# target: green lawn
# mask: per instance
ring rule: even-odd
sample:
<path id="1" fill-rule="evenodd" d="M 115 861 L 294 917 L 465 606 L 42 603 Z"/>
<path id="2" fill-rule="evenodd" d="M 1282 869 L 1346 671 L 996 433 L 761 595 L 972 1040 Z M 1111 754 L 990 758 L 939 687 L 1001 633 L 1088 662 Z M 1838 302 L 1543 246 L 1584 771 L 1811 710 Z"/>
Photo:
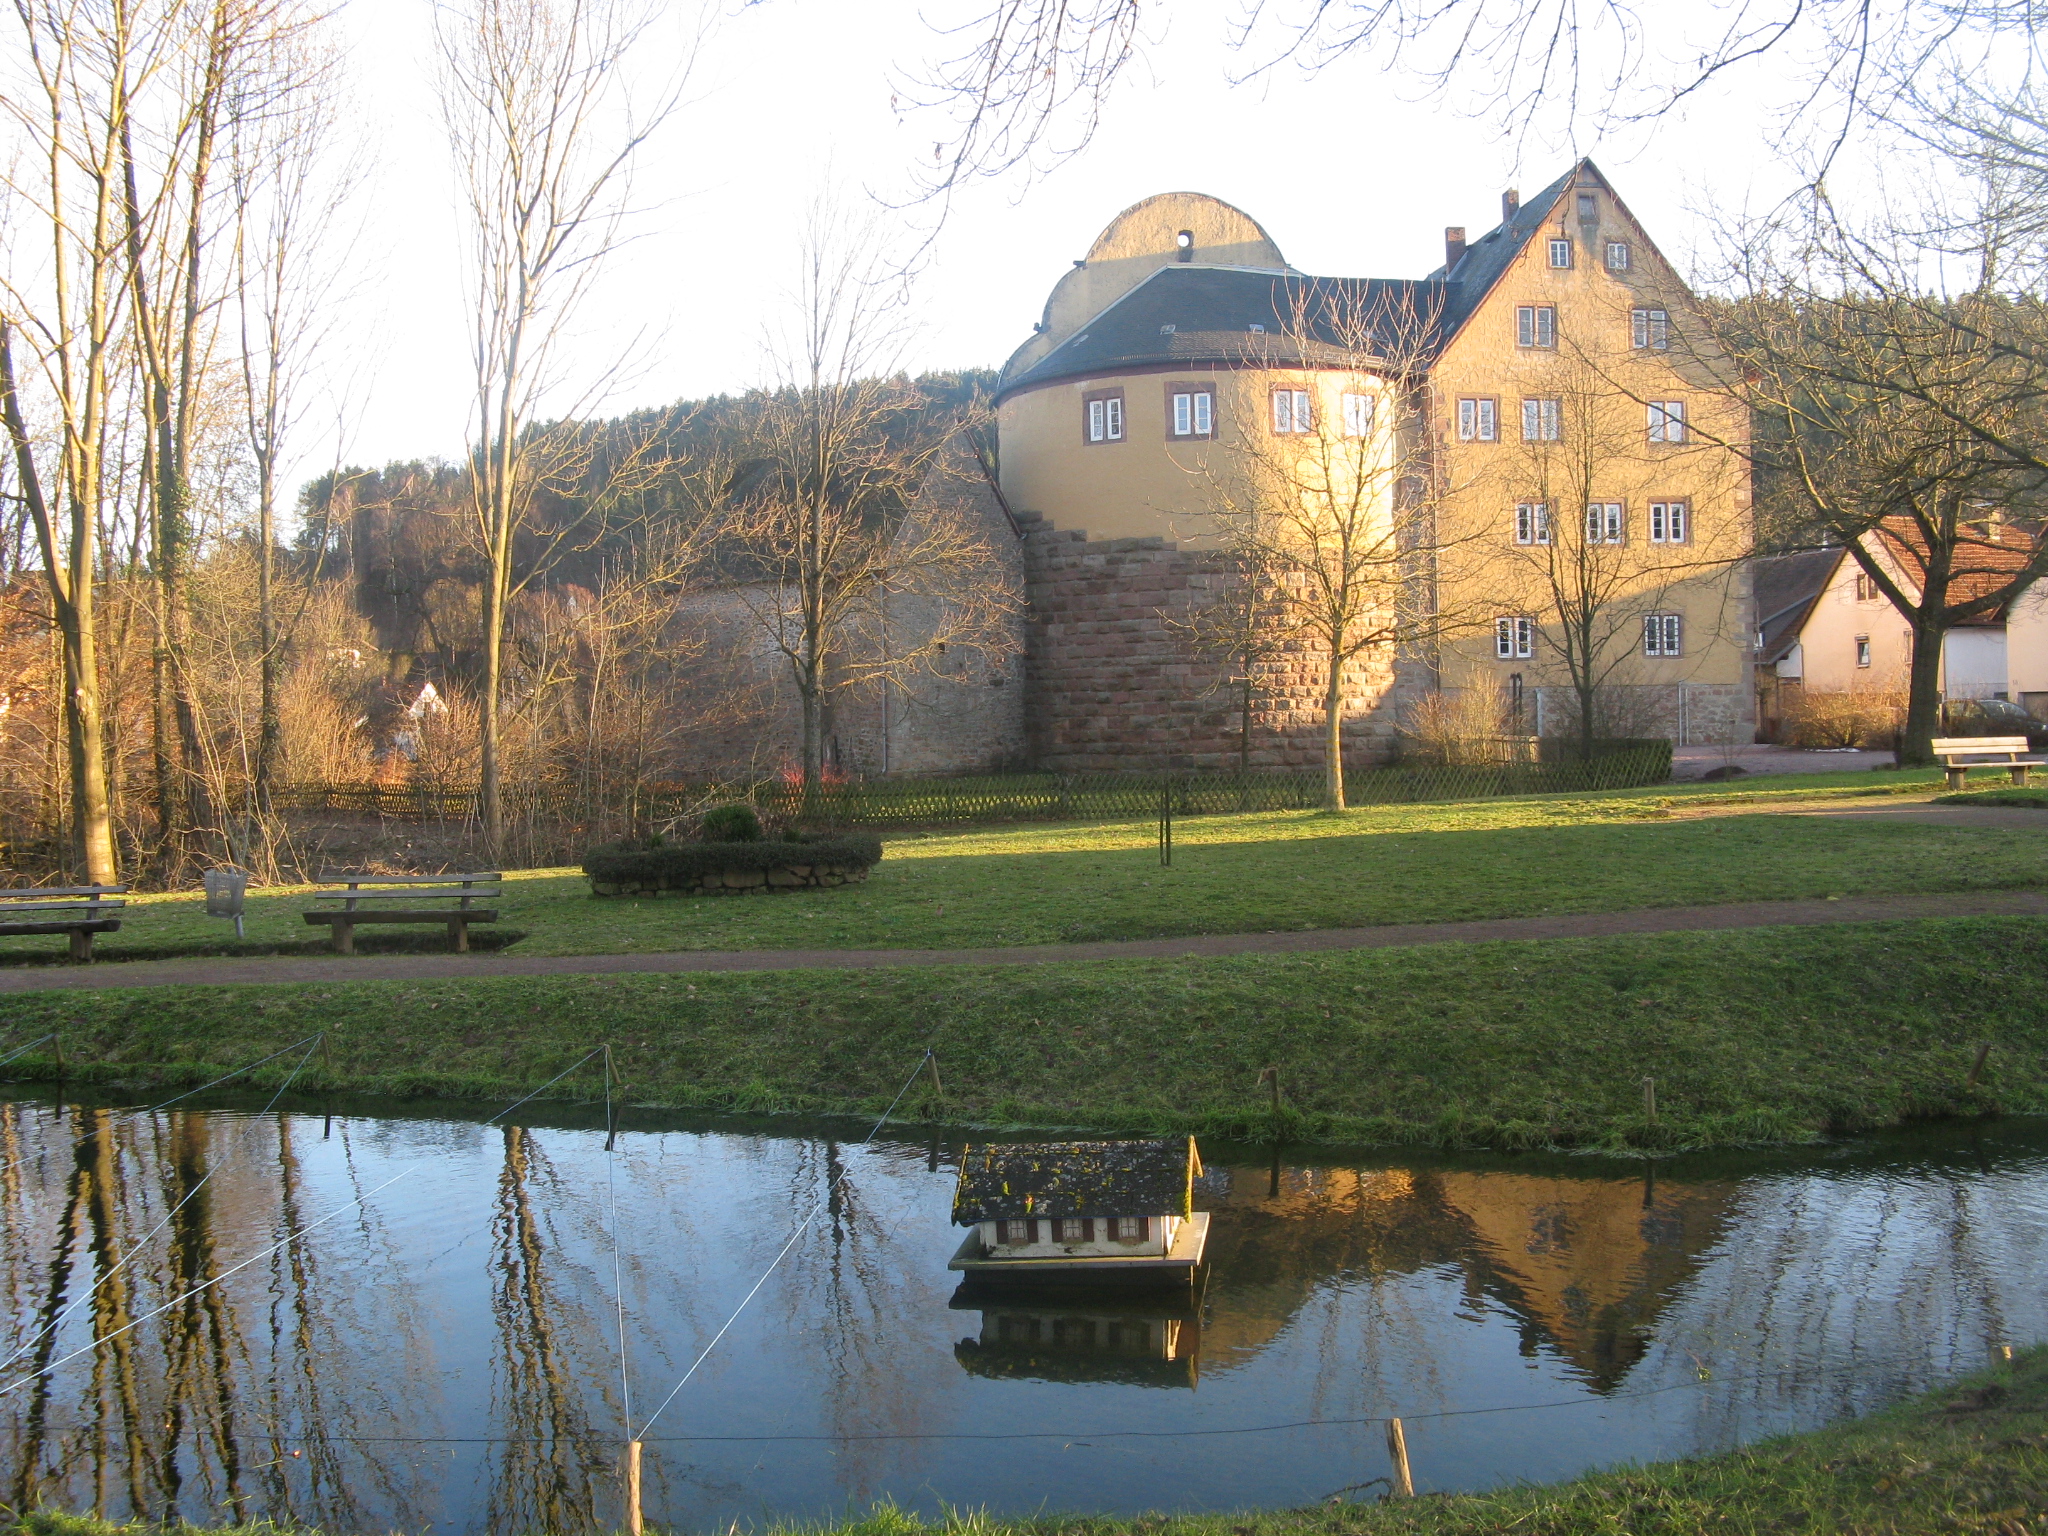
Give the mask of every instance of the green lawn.
<path id="1" fill-rule="evenodd" d="M 518 871 L 507 880 L 501 926 L 522 931 L 521 954 L 809 947 L 961 947 L 1339 927 L 1838 895 L 2018 888 L 2048 884 L 2048 840 L 2012 831 L 1793 817 L 1778 812 L 1859 793 L 1928 794 L 1933 776 L 1862 773 L 1834 786 L 1797 781 L 1600 795 L 1369 808 L 1339 816 L 1302 812 L 1192 819 L 1178 825 L 1174 867 L 1159 866 L 1152 823 L 1063 824 L 889 836 L 883 862 L 865 885 L 828 891 L 730 897 L 594 898 L 578 871 Z M 107 958 L 229 946 L 228 924 L 205 917 L 197 894 L 139 897 L 123 931 L 105 942 Z M 303 890 L 253 894 L 247 927 L 251 947 L 302 946 L 324 940 L 303 922 Z M 12 939 L 0 951 L 53 954 L 57 941 Z"/>
<path id="2" fill-rule="evenodd" d="M 598 1044 L 609 1041 L 635 1103 L 749 1111 L 878 1112 L 901 1087 L 929 1040 L 939 1053 L 945 1098 L 921 1082 L 904 1102 L 907 1116 L 971 1123 L 1272 1134 L 1260 1069 L 1279 1066 L 1290 1137 L 1497 1147 L 1686 1145 L 1793 1139 L 1943 1113 L 2048 1113 L 2048 919 L 1937 920 L 1275 956 L 849 971 L 551 977 L 29 993 L 0 1000 L 0 1053 L 57 1029 L 74 1078 L 195 1084 L 316 1031 L 328 1031 L 332 1069 L 315 1060 L 300 1081 L 376 1091 L 510 1097 L 543 1085 Z M 602 1091 L 594 1064 L 551 1093 L 586 1098 Z M 1995 1046 L 1979 1086 L 1963 1087 L 1980 1040 Z M 52 1059 L 39 1049 L 8 1070 L 49 1075 Z M 1659 1118 L 1646 1123 L 1639 1083 L 1656 1078 Z"/>

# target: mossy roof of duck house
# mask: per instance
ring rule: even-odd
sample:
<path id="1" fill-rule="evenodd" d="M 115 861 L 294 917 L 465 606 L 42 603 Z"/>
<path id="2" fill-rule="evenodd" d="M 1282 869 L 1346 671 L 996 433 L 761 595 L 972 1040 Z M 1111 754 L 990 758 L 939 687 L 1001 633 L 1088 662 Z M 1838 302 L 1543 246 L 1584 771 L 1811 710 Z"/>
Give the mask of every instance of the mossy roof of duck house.
<path id="1" fill-rule="evenodd" d="M 1149 1140 L 1037 1143 L 968 1146 L 962 1161 L 953 1212 L 954 1223 L 964 1225 L 1000 1219 L 1161 1215 L 1187 1216 L 1191 1209 L 1192 1180 L 1202 1171 L 1193 1137 Z"/>

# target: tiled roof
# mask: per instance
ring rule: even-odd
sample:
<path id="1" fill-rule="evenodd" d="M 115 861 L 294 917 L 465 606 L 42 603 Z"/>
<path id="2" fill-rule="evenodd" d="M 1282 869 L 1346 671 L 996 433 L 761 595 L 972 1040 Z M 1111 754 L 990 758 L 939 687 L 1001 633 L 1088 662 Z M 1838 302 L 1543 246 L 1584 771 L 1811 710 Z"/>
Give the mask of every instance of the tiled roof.
<path id="1" fill-rule="evenodd" d="M 2033 531 L 2010 522 L 2002 527 L 1993 523 L 1988 536 L 1973 533 L 1959 543 L 1952 560 L 1947 599 L 1950 608 L 1989 596 L 2008 584 L 2028 567 L 2039 549 Z M 1907 517 L 1887 518 L 1872 534 L 1916 588 L 1922 584 L 1927 562 L 1927 546 L 1916 523 Z M 2010 599 L 1957 622 L 1960 627 L 1999 627 L 2005 624 Z"/>
<path id="2" fill-rule="evenodd" d="M 996 1219 L 1189 1215 L 1192 1181 L 1200 1166 L 1192 1137 L 1155 1140 L 1039 1143 L 969 1146 L 963 1156 L 952 1217 L 961 1226 Z"/>

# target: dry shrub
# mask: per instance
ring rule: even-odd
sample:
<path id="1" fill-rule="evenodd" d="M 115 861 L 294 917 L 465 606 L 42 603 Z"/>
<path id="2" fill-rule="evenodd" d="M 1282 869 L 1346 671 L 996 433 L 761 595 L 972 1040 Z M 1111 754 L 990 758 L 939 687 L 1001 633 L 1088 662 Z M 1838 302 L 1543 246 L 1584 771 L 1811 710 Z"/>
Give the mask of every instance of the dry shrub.
<path id="1" fill-rule="evenodd" d="M 1417 696 L 1408 706 L 1402 728 L 1403 756 L 1416 761 L 1449 765 L 1469 765 L 1498 761 L 1504 729 L 1504 711 L 1501 696 L 1492 688 L 1482 686 L 1429 691 Z"/>
<path id="2" fill-rule="evenodd" d="M 1888 691 L 1860 690 L 1843 692 L 1802 692 L 1783 710 L 1785 744 L 1802 748 L 1859 748 L 1881 750 L 1894 748 L 1907 703 L 1904 694 Z"/>

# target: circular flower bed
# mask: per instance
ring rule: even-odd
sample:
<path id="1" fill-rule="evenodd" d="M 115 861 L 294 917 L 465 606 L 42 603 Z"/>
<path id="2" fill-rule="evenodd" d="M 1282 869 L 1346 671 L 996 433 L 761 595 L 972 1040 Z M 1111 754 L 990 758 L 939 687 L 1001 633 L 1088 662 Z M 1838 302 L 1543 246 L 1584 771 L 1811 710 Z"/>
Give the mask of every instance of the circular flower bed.
<path id="1" fill-rule="evenodd" d="M 588 851 L 583 867 L 597 896 L 640 896 L 668 894 L 732 894 L 828 887 L 862 881 L 882 855 L 878 838 L 850 835 L 791 842 L 750 841 L 655 844 L 632 842 L 599 846 Z"/>

